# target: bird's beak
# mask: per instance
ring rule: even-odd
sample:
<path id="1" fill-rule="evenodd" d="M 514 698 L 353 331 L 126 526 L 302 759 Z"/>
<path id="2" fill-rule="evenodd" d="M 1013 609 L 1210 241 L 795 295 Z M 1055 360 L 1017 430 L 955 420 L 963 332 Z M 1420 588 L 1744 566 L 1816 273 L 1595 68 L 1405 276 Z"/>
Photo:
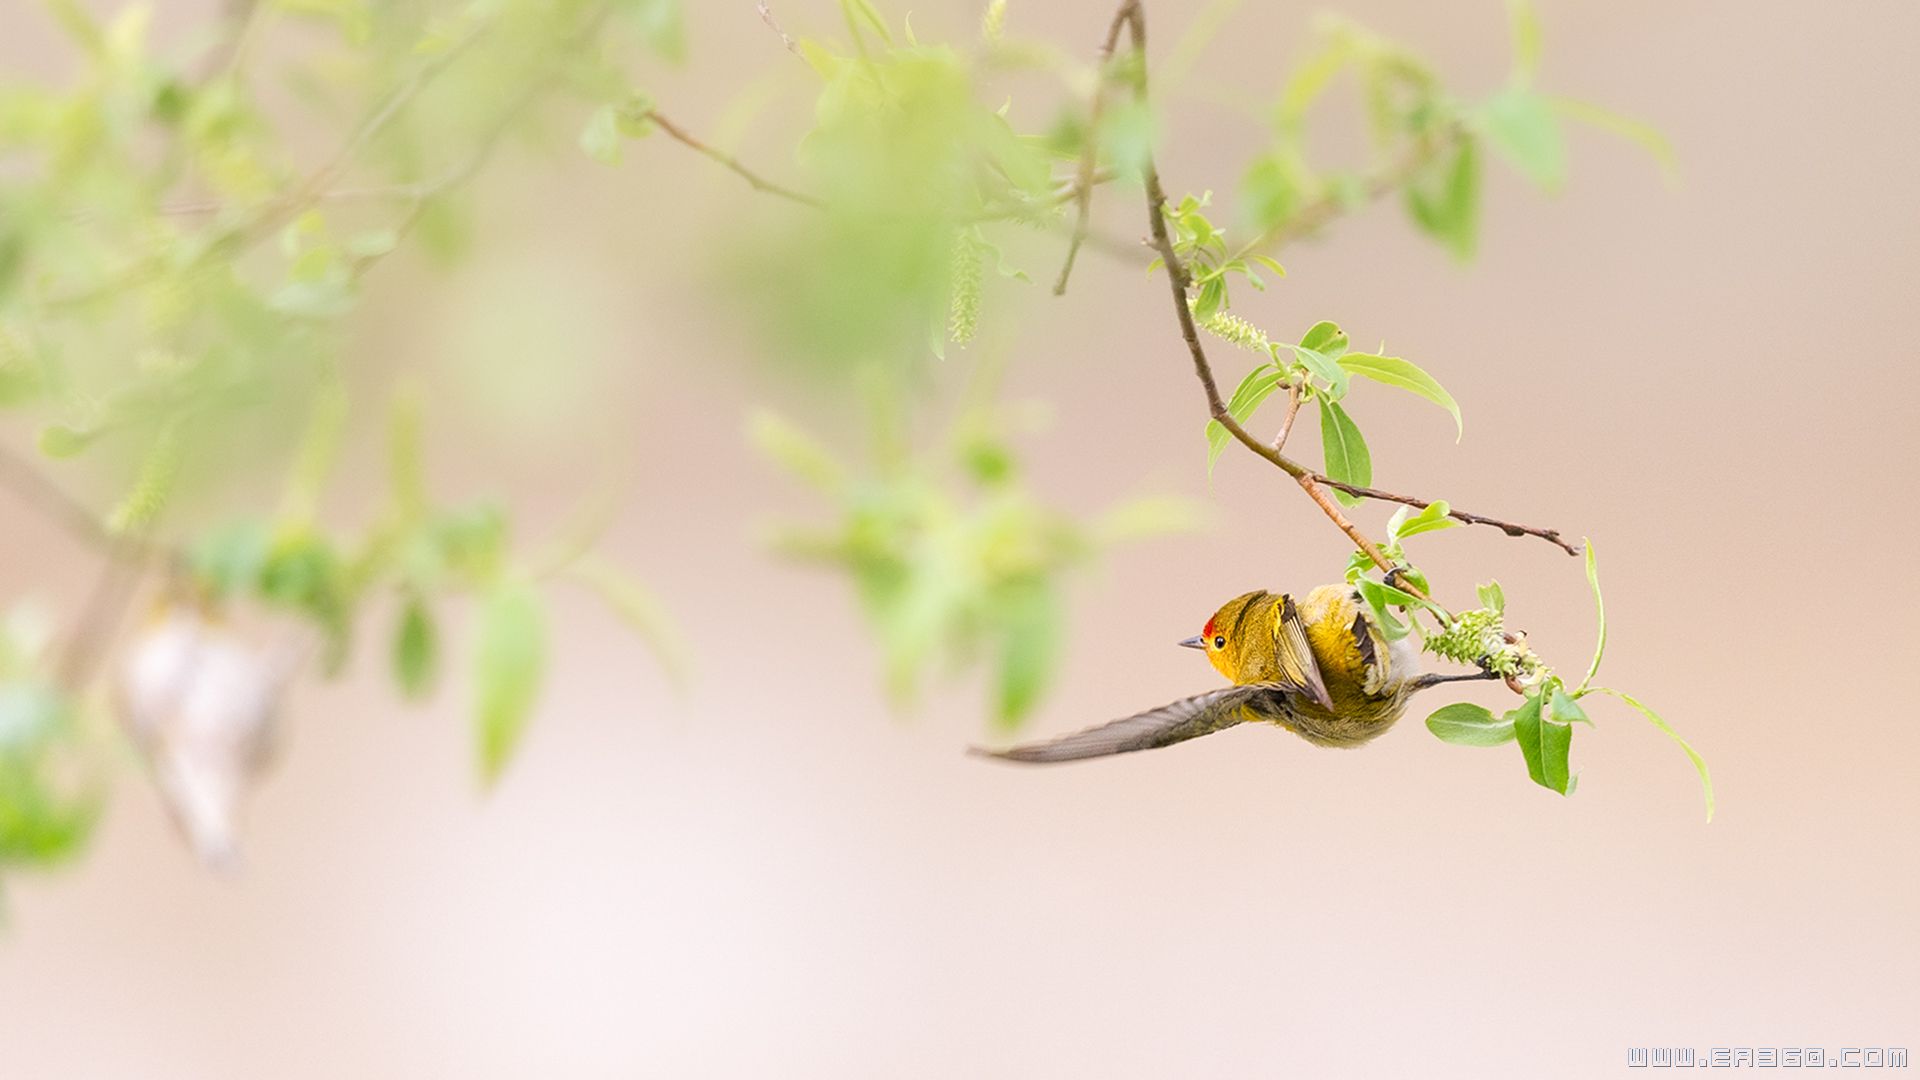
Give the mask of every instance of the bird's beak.
<path id="1" fill-rule="evenodd" d="M 1195 636 L 1178 642 L 1180 646 L 1196 649 L 1205 649 L 1205 642 L 1202 636 Z"/>

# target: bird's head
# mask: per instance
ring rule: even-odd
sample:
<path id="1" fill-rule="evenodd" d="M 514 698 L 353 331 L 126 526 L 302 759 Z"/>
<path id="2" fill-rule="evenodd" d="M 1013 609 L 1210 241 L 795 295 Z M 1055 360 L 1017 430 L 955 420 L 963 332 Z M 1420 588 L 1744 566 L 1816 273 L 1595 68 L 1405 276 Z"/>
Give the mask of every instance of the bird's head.
<path id="1" fill-rule="evenodd" d="M 1242 595 L 1227 602 L 1208 619 L 1200 635 L 1178 642 L 1184 646 L 1202 650 L 1215 668 L 1230 681 L 1238 682 L 1244 646 L 1247 641 L 1247 633 L 1254 623 L 1248 617 L 1258 601 L 1271 595 L 1264 591 L 1254 591 Z"/>

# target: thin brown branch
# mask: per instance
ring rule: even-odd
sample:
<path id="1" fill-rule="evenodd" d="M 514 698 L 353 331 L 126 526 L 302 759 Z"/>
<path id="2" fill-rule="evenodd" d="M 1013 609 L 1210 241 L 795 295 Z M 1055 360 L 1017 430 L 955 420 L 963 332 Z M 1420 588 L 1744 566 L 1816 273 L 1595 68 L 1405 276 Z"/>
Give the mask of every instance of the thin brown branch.
<path id="1" fill-rule="evenodd" d="M 78 541 L 100 550 L 105 557 L 74 626 L 59 654 L 56 673 L 60 686 L 75 693 L 80 690 L 110 646 L 135 585 L 151 563 L 158 559 L 177 566 L 184 561 L 181 553 L 141 536 L 110 531 L 92 510 L 67 493 L 22 456 L 0 446 L 0 486 L 71 533 Z"/>
<path id="2" fill-rule="evenodd" d="M 1129 12 L 1137 14 L 1137 4 L 1122 4 L 1113 18 L 1100 48 L 1095 73 L 1095 81 L 1075 180 L 1070 191 L 1076 207 L 1076 219 L 1063 264 L 1053 289 L 1055 296 L 1064 295 L 1079 251 L 1086 238 L 1090 222 L 1091 198 L 1098 154 L 1099 132 L 1112 57 L 1122 31 L 1130 21 Z"/>
<path id="3" fill-rule="evenodd" d="M 144 560 L 127 553 L 144 549 L 143 542 L 136 539 L 116 537 L 110 540 L 109 556 L 101 566 L 72 631 L 62 648 L 57 664 L 57 683 L 70 693 L 79 693 L 91 677 L 100 659 L 108 653 L 126 612 L 127 605 L 144 570 Z"/>
<path id="4" fill-rule="evenodd" d="M 90 545 L 109 546 L 113 539 L 97 514 L 66 492 L 22 456 L 5 447 L 0 447 L 0 486 L 9 489 L 22 501 L 60 525 L 80 540 Z"/>
<path id="5" fill-rule="evenodd" d="M 1288 406 L 1280 429 L 1272 444 L 1275 453 L 1282 452 L 1292 430 L 1303 400 L 1300 384 L 1297 380 L 1287 384 L 1289 397 Z"/>
<path id="6" fill-rule="evenodd" d="M 768 180 L 744 165 L 731 155 L 710 146 L 674 123 L 657 110 L 649 110 L 647 117 L 670 137 L 725 167 L 748 182 L 755 190 L 781 197 L 794 202 L 818 208 L 825 207 L 823 201 L 813 196 L 793 190 Z"/>
<path id="7" fill-rule="evenodd" d="M 1208 403 L 1209 415 L 1251 451 L 1287 473 L 1360 550 L 1366 553 L 1382 570 L 1391 570 L 1394 564 L 1354 525 L 1325 493 L 1309 470 L 1249 433 L 1232 414 L 1223 401 L 1193 318 L 1188 297 L 1189 275 L 1173 246 L 1162 210 L 1167 200 L 1154 160 L 1149 154 L 1143 165 L 1149 226 L 1154 246 L 1164 264 L 1178 323 Z M 1139 0 L 1125 0 L 1116 16 L 1116 23 L 1124 21 L 1129 30 L 1132 47 L 1144 57 L 1146 46 L 1145 20 Z M 1147 93 L 1144 63 L 1135 91 L 1143 97 Z"/>
<path id="8" fill-rule="evenodd" d="M 1234 417 L 1222 399 L 1191 312 L 1188 271 L 1176 253 L 1162 212 L 1167 200 L 1154 162 L 1150 154 L 1143 165 L 1152 243 L 1165 266 L 1179 327 L 1207 401 L 1210 416 L 1249 450 L 1288 474 L 1339 529 L 1384 572 L 1394 569 L 1394 563 L 1345 514 L 1325 490 L 1330 486 L 1352 495 L 1424 506 L 1430 502 L 1338 482 L 1307 469 L 1281 452 L 1299 405 L 1299 393 L 1290 387 L 1292 399 L 1281 435 L 1270 445 L 1253 436 Z M 1452 515 L 1467 523 L 1493 525 L 1513 535 L 1535 535 L 1575 552 L 1555 531 L 1524 526 L 1455 510 Z M 1146 30 L 1140 0 L 1125 0 L 1115 19 L 1128 25 L 1132 47 L 1144 56 Z M 1144 66 L 1136 92 L 1146 95 Z M 1400 587 L 1416 595 L 1422 595 L 1408 581 Z"/>
<path id="9" fill-rule="evenodd" d="M 1581 548 L 1568 542 L 1558 530 L 1532 526 L 1463 511 L 1452 510 L 1449 506 L 1449 516 L 1466 524 L 1494 527 L 1513 537 L 1533 536 L 1554 544 L 1570 555 L 1577 556 L 1582 553 Z M 1334 488 L 1356 497 L 1392 502 L 1424 509 L 1435 501 L 1390 492 L 1375 488 L 1344 483 L 1316 473 L 1313 478 L 1323 485 Z"/>
<path id="10" fill-rule="evenodd" d="M 784 30 L 774 17 L 769 4 L 762 2 L 757 5 L 757 10 L 762 20 L 780 39 L 784 47 L 790 52 L 796 55 L 800 55 L 800 51 L 795 41 Z"/>

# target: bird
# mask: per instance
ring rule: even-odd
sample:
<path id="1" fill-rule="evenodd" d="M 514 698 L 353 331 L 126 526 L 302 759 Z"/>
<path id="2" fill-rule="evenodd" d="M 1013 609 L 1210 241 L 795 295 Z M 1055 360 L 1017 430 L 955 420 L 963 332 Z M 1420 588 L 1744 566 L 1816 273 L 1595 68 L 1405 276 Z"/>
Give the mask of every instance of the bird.
<path id="1" fill-rule="evenodd" d="M 1177 644 L 1203 651 L 1214 668 L 1234 684 L 1178 700 L 1163 706 L 1057 738 L 1000 749 L 970 748 L 977 755 L 1020 763 L 1052 763 L 1107 756 L 1168 746 L 1254 720 L 1278 725 L 1319 746 L 1354 747 L 1381 735 L 1397 721 L 1415 692 L 1441 683 L 1497 677 L 1487 670 L 1458 676 L 1421 674 L 1417 649 L 1410 638 L 1389 639 L 1357 590 L 1342 584 L 1315 587 L 1298 601 L 1290 594 L 1258 590 L 1238 595 L 1215 611 L 1200 633 Z"/>

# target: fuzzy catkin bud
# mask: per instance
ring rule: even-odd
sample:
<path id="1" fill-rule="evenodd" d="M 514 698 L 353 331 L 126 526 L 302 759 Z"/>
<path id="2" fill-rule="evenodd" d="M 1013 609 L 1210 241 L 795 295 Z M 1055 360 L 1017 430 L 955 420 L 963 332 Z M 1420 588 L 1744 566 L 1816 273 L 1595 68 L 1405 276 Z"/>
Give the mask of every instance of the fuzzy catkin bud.
<path id="1" fill-rule="evenodd" d="M 1524 663 L 1519 650 L 1506 641 L 1502 614 L 1483 608 L 1455 613 L 1451 625 L 1426 637 L 1424 644 L 1426 650 L 1446 659 L 1463 664 L 1484 664 L 1488 669 L 1502 676 L 1517 675 Z"/>
<path id="2" fill-rule="evenodd" d="M 172 493 L 182 456 L 181 441 L 177 424 L 170 422 L 164 425 L 142 461 L 133 487 L 109 516 L 107 524 L 111 532 L 120 533 L 135 531 L 150 525 L 164 507 Z"/>
<path id="3" fill-rule="evenodd" d="M 982 16 L 982 37 L 990 43 L 998 43 L 1003 38 L 1007 0 L 990 0 Z"/>
<path id="4" fill-rule="evenodd" d="M 1272 343 L 1265 333 L 1239 316 L 1226 312 L 1218 312 L 1199 323 L 1202 329 L 1228 342 L 1250 351 L 1270 356 L 1272 352 Z"/>
<path id="5" fill-rule="evenodd" d="M 981 296 L 982 256 L 980 245 L 969 228 L 955 232 L 951 251 L 949 335 L 951 341 L 963 345 L 969 343 L 976 334 Z"/>

